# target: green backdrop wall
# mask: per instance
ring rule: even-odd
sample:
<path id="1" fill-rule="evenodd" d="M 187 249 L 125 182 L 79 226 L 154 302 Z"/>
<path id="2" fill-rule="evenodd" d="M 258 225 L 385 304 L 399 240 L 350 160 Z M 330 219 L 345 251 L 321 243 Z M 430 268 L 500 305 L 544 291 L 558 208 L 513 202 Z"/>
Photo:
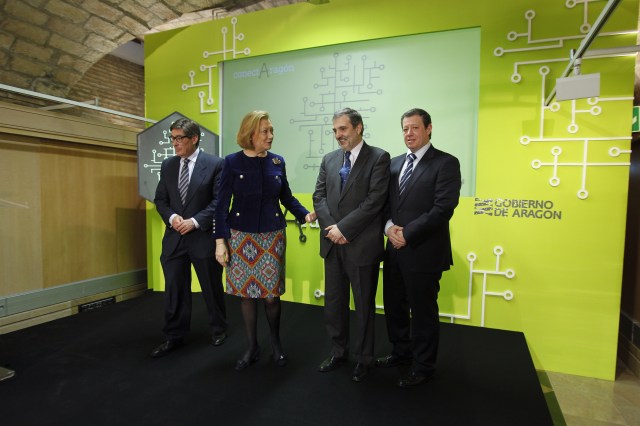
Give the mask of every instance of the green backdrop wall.
<path id="1" fill-rule="evenodd" d="M 242 118 L 248 111 L 261 109 L 269 111 L 277 136 L 274 149 L 287 159 L 287 171 L 293 192 L 313 192 L 322 156 L 338 147 L 332 131 L 332 114 L 336 111 L 349 106 L 363 114 L 365 140 L 388 151 L 394 156 L 405 152 L 404 146 L 397 143 L 401 127 L 398 111 L 405 111 L 407 105 L 421 105 L 427 98 L 432 106 L 429 111 L 438 124 L 433 142 L 460 160 L 463 180 L 462 195 L 475 196 L 475 178 L 479 77 L 480 29 L 467 29 L 370 40 L 238 59 L 223 63 L 222 102 L 222 154 L 237 151 L 236 134 Z M 398 117 L 394 126 L 389 125 L 389 117 Z"/>
<path id="2" fill-rule="evenodd" d="M 222 92 L 222 63 L 252 57 L 371 40 L 462 30 L 474 37 L 465 57 L 416 48 L 404 58 L 424 71 L 405 79 L 417 91 L 431 87 L 418 98 L 398 96 L 391 107 L 371 118 L 370 142 L 398 155 L 404 149 L 398 119 L 405 110 L 418 106 L 434 112 L 434 145 L 456 152 L 468 134 L 475 139 L 475 192 L 465 193 L 451 223 L 455 265 L 443 278 L 439 302 L 443 321 L 524 332 L 537 368 L 613 380 L 615 369 L 630 147 L 635 56 L 607 56 L 583 60 L 582 73 L 601 73 L 600 97 L 543 104 L 567 64 L 570 49 L 577 47 L 604 7 L 606 2 L 482 0 L 400 0 L 379 4 L 364 0 L 333 0 L 323 5 L 300 3 L 150 35 L 145 38 L 146 105 L 148 118 L 160 119 L 177 110 L 215 132 L 222 133 L 223 112 L 240 89 L 231 87 Z M 292 223 L 288 226 L 287 293 L 283 299 L 322 305 L 323 280 L 317 228 L 302 227 L 307 240 L 301 243 L 298 228 Z M 596 48 L 636 45 L 638 0 L 623 0 L 591 47 Z M 149 286 L 162 291 L 164 284 L 158 259 L 163 226 L 152 204 L 148 203 L 147 225 Z M 300 140 L 277 133 L 287 123 L 278 124 L 273 151 L 290 155 Z M 459 122 L 456 98 L 478 108 Z M 459 88 L 453 83 L 467 62 L 470 69 L 477 69 Z M 243 94 L 242 106 L 260 108 L 264 100 Z M 310 208 L 310 194 L 301 178 L 298 196 Z M 404 72 L 385 68 L 389 81 L 406 78 Z M 448 87 L 447 93 L 433 93 L 433 78 L 437 86 Z M 287 93 L 299 102 L 305 93 Z M 451 69 L 451 76 L 437 71 Z"/>

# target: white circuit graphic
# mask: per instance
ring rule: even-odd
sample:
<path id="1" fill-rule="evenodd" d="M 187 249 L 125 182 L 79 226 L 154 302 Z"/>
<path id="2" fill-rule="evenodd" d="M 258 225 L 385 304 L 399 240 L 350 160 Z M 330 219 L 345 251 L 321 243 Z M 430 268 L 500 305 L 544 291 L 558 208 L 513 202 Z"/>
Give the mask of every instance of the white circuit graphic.
<path id="1" fill-rule="evenodd" d="M 322 157 L 336 147 L 332 129 L 333 112 L 348 107 L 358 110 L 365 120 L 376 111 L 373 98 L 383 94 L 383 90 L 375 85 L 381 77 L 381 73 L 385 68 L 384 64 L 380 64 L 364 55 L 357 57 L 350 54 L 344 55 L 336 51 L 332 56 L 327 66 L 319 69 L 320 81 L 313 84 L 314 96 L 306 96 L 301 99 L 302 107 L 300 114 L 289 120 L 290 124 L 298 126 L 299 131 L 303 132 L 308 143 L 307 160 L 303 165 L 304 169 L 319 168 Z M 370 137 L 365 125 L 365 139 Z"/>
<path id="2" fill-rule="evenodd" d="M 204 63 L 199 65 L 199 72 L 205 75 L 204 79 L 196 79 L 197 75 L 196 71 L 192 70 L 188 71 L 188 83 L 183 83 L 181 87 L 183 91 L 199 88 L 198 95 L 199 101 L 200 113 L 217 113 L 219 109 L 215 106 L 216 102 L 214 97 L 213 88 L 213 82 L 218 80 L 218 71 L 217 64 L 208 64 Z M 238 19 L 234 16 L 231 20 L 231 33 L 229 33 L 229 28 L 225 26 L 221 28 L 222 37 L 220 50 L 210 51 L 203 51 L 202 55 L 204 59 L 213 58 L 224 60 L 237 58 L 240 54 L 246 56 L 250 54 L 251 50 L 248 46 L 242 49 L 238 48 L 237 43 L 244 40 L 244 33 L 237 32 L 237 28 Z"/>
<path id="3" fill-rule="evenodd" d="M 551 176 L 548 181 L 549 185 L 556 187 L 561 184 L 560 169 L 569 167 L 581 171 L 581 184 L 577 191 L 577 198 L 586 199 L 589 194 L 587 187 L 587 176 L 589 167 L 603 167 L 630 166 L 630 161 L 591 161 L 589 157 L 589 148 L 596 144 L 607 144 L 609 157 L 616 158 L 623 154 L 630 154 L 630 150 L 625 148 L 631 139 L 631 134 L 606 137 L 579 137 L 579 118 L 583 113 L 598 117 L 609 102 L 631 102 L 634 97 L 596 97 L 587 99 L 587 107 L 578 107 L 585 102 L 579 103 L 575 100 L 559 102 L 555 101 L 546 107 L 545 102 L 546 88 L 548 84 L 547 77 L 551 70 L 551 64 L 567 64 L 567 57 L 559 58 L 550 57 L 541 60 L 521 61 L 514 62 L 513 71 L 510 77 L 511 81 L 516 84 L 522 81 L 521 69 L 528 66 L 539 66 L 538 71 L 540 82 L 540 115 L 538 136 L 524 135 L 519 139 L 522 145 L 533 143 L 551 143 L 550 154 L 552 158 L 548 161 L 534 159 L 531 163 L 532 168 L 537 169 L 547 167 L 551 169 Z M 494 49 L 494 55 L 499 57 L 512 53 L 534 51 L 557 51 L 563 48 L 566 41 L 583 39 L 585 34 L 592 28 L 587 19 L 590 4 L 600 0 L 565 0 L 565 8 L 576 9 L 582 13 L 583 21 L 578 34 L 569 36 L 540 39 L 533 38 L 534 21 L 536 14 L 534 10 L 527 10 L 524 15 L 527 28 L 525 32 L 512 31 L 507 34 L 507 38 L 511 43 L 526 38 L 526 47 L 507 49 L 501 46 Z M 571 118 L 567 131 L 577 137 L 553 138 L 545 137 L 544 121 L 546 113 L 557 113 L 562 108 L 570 108 Z M 578 158 L 564 159 L 562 146 L 569 145 L 581 144 L 582 155 Z M 597 37 L 611 37 L 636 31 L 636 29 L 612 32 L 601 32 Z M 595 57 L 585 57 L 582 61 L 614 56 L 616 55 L 603 55 Z M 566 54 L 565 48 L 561 53 Z"/>
<path id="4" fill-rule="evenodd" d="M 155 173 L 159 181 L 160 177 L 160 171 L 162 162 L 166 159 L 175 155 L 175 150 L 171 142 L 169 130 L 163 130 L 163 138 L 157 141 L 158 147 L 151 150 L 153 155 L 149 161 L 143 163 L 143 167 L 149 170 L 150 173 Z"/>
<path id="5" fill-rule="evenodd" d="M 495 246 L 493 252 L 496 257 L 495 270 L 474 269 L 474 264 L 477 259 L 477 255 L 471 251 L 467 256 L 469 263 L 469 276 L 468 285 L 467 308 L 466 314 L 440 313 L 440 317 L 449 318 L 452 324 L 457 319 L 471 320 L 471 315 L 472 309 L 471 304 L 472 298 L 473 278 L 474 274 L 482 275 L 482 288 L 481 322 L 480 326 L 484 327 L 485 323 L 486 301 L 487 297 L 501 297 L 507 302 L 513 299 L 514 295 L 513 291 L 508 289 L 500 292 L 488 290 L 488 276 L 500 276 L 511 280 L 515 275 L 515 271 L 511 269 L 500 270 L 500 258 L 504 251 L 501 246 Z"/>

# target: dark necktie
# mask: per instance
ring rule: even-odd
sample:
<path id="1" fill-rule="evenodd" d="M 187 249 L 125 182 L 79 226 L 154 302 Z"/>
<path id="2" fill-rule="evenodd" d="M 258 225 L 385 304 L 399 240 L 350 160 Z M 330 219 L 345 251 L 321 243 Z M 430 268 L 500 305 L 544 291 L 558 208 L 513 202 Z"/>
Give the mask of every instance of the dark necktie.
<path id="1" fill-rule="evenodd" d="M 339 172 L 341 179 L 341 190 L 343 189 L 348 178 L 351 168 L 350 152 L 346 151 L 344 154 L 344 164 L 342 168 L 341 168 Z"/>
<path id="2" fill-rule="evenodd" d="M 180 195 L 183 205 L 185 204 L 187 193 L 189 182 L 189 160 L 184 158 L 182 168 L 180 173 L 179 182 L 178 186 Z"/>
<path id="3" fill-rule="evenodd" d="M 399 194 L 403 194 L 402 193 L 406 187 L 413 170 L 413 163 L 417 156 L 413 153 L 410 153 L 407 157 L 407 164 L 405 169 L 400 180 L 399 190 Z"/>

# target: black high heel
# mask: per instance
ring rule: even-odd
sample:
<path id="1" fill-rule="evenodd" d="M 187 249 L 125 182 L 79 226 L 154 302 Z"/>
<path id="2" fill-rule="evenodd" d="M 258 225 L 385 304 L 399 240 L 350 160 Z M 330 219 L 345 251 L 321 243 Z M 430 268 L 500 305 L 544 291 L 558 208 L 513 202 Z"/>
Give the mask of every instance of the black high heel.
<path id="1" fill-rule="evenodd" d="M 275 364 L 279 367 L 283 367 L 287 365 L 288 363 L 288 359 L 287 355 L 283 353 L 279 355 L 273 354 L 273 359 Z"/>
<path id="2" fill-rule="evenodd" d="M 258 350 L 253 354 L 251 355 L 248 361 L 243 360 L 245 359 L 240 359 L 236 361 L 235 368 L 236 371 L 240 371 L 243 370 L 247 368 L 258 361 L 260 356 L 259 350 Z"/>

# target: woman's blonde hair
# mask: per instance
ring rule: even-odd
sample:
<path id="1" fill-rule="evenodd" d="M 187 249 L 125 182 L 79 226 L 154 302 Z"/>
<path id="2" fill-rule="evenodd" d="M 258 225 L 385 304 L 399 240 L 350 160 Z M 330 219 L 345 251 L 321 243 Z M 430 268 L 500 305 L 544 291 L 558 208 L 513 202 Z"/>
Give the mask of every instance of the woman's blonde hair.
<path id="1" fill-rule="evenodd" d="M 265 119 L 269 120 L 269 112 L 257 110 L 258 111 L 252 111 L 245 115 L 241 122 L 239 130 L 237 134 L 237 144 L 244 149 L 252 149 L 255 148 L 251 139 L 258 128 L 261 120 Z"/>

